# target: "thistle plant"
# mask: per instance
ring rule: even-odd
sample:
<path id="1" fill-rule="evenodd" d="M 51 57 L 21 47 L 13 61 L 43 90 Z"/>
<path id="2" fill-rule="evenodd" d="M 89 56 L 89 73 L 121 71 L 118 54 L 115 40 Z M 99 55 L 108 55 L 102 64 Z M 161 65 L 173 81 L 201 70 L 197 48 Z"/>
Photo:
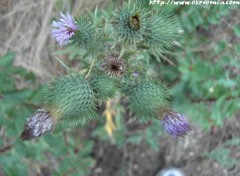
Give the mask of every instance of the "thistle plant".
<path id="1" fill-rule="evenodd" d="M 70 46 L 84 50 L 85 54 L 81 56 L 82 66 L 80 70 L 76 70 L 68 69 L 68 74 L 54 79 L 49 83 L 44 102 L 44 106 L 40 109 L 28 119 L 21 137 L 25 140 L 36 138 L 47 132 L 52 131 L 55 125 L 60 122 L 71 124 L 84 124 L 97 117 L 97 105 L 107 102 L 110 108 L 109 102 L 116 94 L 120 95 L 128 101 L 130 111 L 132 116 L 144 122 L 154 119 L 158 119 L 168 134 L 173 137 L 182 137 L 187 134 L 191 129 L 190 125 L 185 116 L 171 109 L 171 94 L 165 83 L 147 72 L 150 67 L 149 63 L 145 57 L 147 52 L 149 59 L 152 53 L 161 53 L 165 50 L 170 49 L 179 36 L 180 26 L 174 18 L 152 10 L 136 3 L 129 2 L 124 4 L 119 8 L 114 11 L 113 15 L 110 19 L 102 20 L 101 12 L 95 11 L 95 13 L 89 16 L 75 18 L 69 13 L 60 13 L 61 19 L 53 21 L 51 36 L 56 39 L 57 43 L 62 46 L 66 47 Z M 110 114 L 106 111 L 105 114 Z M 108 116 L 109 119 L 112 115 Z"/>

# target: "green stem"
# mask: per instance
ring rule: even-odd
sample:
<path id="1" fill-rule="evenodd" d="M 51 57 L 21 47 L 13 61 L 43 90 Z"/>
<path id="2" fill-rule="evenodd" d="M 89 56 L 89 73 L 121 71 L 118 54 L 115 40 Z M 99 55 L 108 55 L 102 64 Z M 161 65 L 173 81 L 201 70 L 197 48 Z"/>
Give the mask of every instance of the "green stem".
<path id="1" fill-rule="evenodd" d="M 67 72 L 69 70 L 69 66 L 68 68 L 59 58 L 55 57 L 60 63 L 65 69 L 66 67 Z"/>
<path id="2" fill-rule="evenodd" d="M 92 69 L 95 61 L 95 58 L 93 59 L 88 72 L 86 76 L 84 77 L 87 78 L 91 72 Z"/>

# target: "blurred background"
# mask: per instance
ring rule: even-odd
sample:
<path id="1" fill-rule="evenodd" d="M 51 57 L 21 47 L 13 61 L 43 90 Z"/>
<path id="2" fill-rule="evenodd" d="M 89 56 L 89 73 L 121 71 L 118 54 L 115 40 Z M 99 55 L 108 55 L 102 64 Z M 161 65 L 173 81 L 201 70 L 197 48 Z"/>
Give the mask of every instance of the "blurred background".
<path id="1" fill-rule="evenodd" d="M 55 57 L 57 57 L 70 67 L 79 69 L 81 60 L 78 55 L 67 48 L 59 47 L 50 36 L 52 20 L 59 16 L 59 11 L 70 12 L 74 16 L 87 15 L 97 7 L 111 16 L 116 5 L 123 1 L 99 0 L 92 1 L 74 0 L 0 0 L 0 119 L 0 176 L 49 176 L 53 175 L 64 176 L 156 176 L 160 171 L 169 167 L 178 167 L 188 176 L 238 176 L 240 172 L 240 84 L 240 21 L 239 6 L 234 5 L 176 6 L 166 6 L 153 5 L 149 8 L 158 11 L 163 10 L 169 14 L 175 15 L 181 24 L 184 32 L 177 47 L 164 54 L 160 61 L 154 61 L 150 64 L 160 75 L 159 79 L 164 80 L 171 89 L 173 96 L 173 101 L 172 105 L 174 109 L 187 115 L 191 122 L 193 130 L 186 138 L 172 139 L 163 132 L 158 122 L 143 124 L 134 119 L 130 118 L 128 108 L 123 100 L 118 104 L 111 103 L 116 115 L 112 117 L 115 127 L 111 136 L 105 129 L 106 125 L 104 115 L 100 118 L 85 126 L 79 126 L 72 128 L 57 127 L 52 134 L 47 134 L 35 140 L 24 142 L 19 139 L 27 118 L 38 108 L 42 106 L 44 89 L 53 76 L 64 75 L 66 71 Z M 142 0 L 147 7 L 150 1 Z M 103 112 L 105 107 L 101 108 L 99 114 Z"/>

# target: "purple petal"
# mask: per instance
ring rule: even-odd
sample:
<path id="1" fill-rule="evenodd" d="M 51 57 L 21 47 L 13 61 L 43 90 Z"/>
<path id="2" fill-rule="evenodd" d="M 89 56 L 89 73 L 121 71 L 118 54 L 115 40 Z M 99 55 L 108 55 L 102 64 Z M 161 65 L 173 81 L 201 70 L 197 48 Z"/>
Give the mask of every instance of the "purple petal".
<path id="1" fill-rule="evenodd" d="M 75 33 L 76 29 L 77 31 L 77 27 L 76 23 L 71 15 L 67 11 L 66 15 L 61 12 L 60 13 L 61 19 L 60 17 L 59 21 L 53 21 L 52 24 L 53 29 L 52 29 L 51 33 L 51 37 L 54 37 L 60 45 L 67 45 L 69 43 L 70 39 Z"/>
<path id="2" fill-rule="evenodd" d="M 163 126 L 166 132 L 167 133 L 171 136 L 175 138 L 178 137 L 183 137 L 191 131 L 191 127 L 188 121 L 185 116 L 185 115 L 175 112 L 171 112 L 173 111 L 166 113 L 165 115 L 161 121 L 161 123 Z"/>
<path id="3" fill-rule="evenodd" d="M 54 124 L 55 124 L 54 121 L 50 115 L 49 112 L 42 109 L 39 109 L 39 110 L 29 118 L 28 118 L 24 128 L 24 130 L 21 135 L 21 138 L 24 140 L 30 140 L 38 137 L 45 133 L 46 133 L 53 130 Z"/>

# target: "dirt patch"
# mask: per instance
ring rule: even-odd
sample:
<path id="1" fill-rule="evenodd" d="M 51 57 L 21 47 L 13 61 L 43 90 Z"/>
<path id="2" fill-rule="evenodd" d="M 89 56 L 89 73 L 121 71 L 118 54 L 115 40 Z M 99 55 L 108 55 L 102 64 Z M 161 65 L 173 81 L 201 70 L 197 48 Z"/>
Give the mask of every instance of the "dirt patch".
<path id="1" fill-rule="evenodd" d="M 195 125 L 193 127 L 193 132 L 188 136 L 186 138 L 172 139 L 167 136 L 159 138 L 159 151 L 152 151 L 144 141 L 140 145 L 126 143 L 122 148 L 114 145 L 109 142 L 96 140 L 93 151 L 92 156 L 97 160 L 90 176 L 157 176 L 156 175 L 158 171 L 164 168 L 174 166 L 182 169 L 186 176 L 208 176 L 212 175 L 223 176 L 236 176 L 240 171 L 240 166 L 238 165 L 233 168 L 228 169 L 224 167 L 216 161 L 210 159 L 203 153 L 210 152 L 217 148 L 230 139 L 240 137 L 240 120 L 236 118 L 226 121 L 223 129 L 219 129 L 214 127 L 212 131 L 203 131 L 199 126 Z M 236 148 L 232 147 L 228 149 L 235 152 L 233 157 L 240 157 L 240 150 Z"/>

